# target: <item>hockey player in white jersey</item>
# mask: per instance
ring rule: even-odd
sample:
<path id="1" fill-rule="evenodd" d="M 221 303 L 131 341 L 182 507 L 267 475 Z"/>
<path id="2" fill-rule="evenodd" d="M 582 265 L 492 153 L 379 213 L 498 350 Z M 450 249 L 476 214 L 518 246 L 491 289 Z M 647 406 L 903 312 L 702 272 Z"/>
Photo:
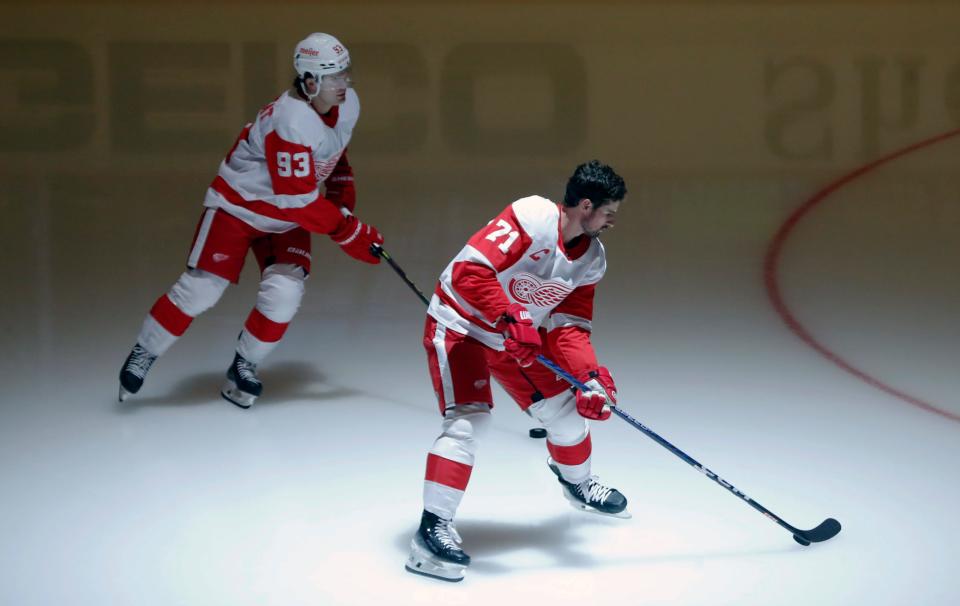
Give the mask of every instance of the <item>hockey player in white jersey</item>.
<path id="1" fill-rule="evenodd" d="M 214 305 L 230 283 L 237 283 L 248 250 L 252 250 L 262 273 L 256 304 L 244 323 L 221 395 L 240 408 L 249 408 L 263 390 L 256 373 L 257 367 L 278 344 L 299 307 L 311 262 L 310 232 L 329 235 L 344 252 L 361 261 L 374 264 L 380 260 L 370 252 L 370 245 L 384 241 L 378 230 L 353 216 L 356 196 L 347 150 L 361 107 L 351 84 L 350 56 L 346 47 L 332 35 L 314 32 L 296 46 L 293 63 L 296 74 L 292 87 L 259 111 L 254 121 L 244 127 L 207 191 L 185 271 L 168 291 L 157 300 L 145 319 L 135 345 L 120 371 L 120 401 L 138 392 L 151 365 L 183 334 L 194 318 Z"/>
<path id="2" fill-rule="evenodd" d="M 608 369 L 598 364 L 591 338 L 594 290 L 606 270 L 604 249 L 597 236 L 612 225 L 626 190 L 623 180 L 608 166 L 593 160 L 577 167 L 567 184 L 562 204 L 535 195 L 517 200 L 473 236 L 443 272 L 429 306 L 423 342 L 427 353 L 429 370 L 442 417 L 442 431 L 427 455 L 421 520 L 405 567 L 410 571 L 453 581 L 461 580 L 471 558 L 464 552 L 453 520 L 471 474 L 478 445 L 490 421 L 492 402 L 490 378 L 496 379 L 520 407 L 542 423 L 547 432 L 548 466 L 561 484 L 564 497 L 579 510 L 626 518 L 626 497 L 591 475 L 591 440 L 587 419 L 604 420 L 610 417 L 608 402 L 616 403 L 616 387 Z M 534 361 L 541 351 L 593 389 L 587 393 L 573 392 L 563 380 Z"/>

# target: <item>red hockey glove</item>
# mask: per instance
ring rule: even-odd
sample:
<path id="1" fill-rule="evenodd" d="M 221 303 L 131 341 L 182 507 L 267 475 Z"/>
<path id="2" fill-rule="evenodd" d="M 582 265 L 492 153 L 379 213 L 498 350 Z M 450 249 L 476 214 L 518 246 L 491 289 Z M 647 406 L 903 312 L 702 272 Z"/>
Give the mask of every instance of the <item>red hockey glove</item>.
<path id="1" fill-rule="evenodd" d="M 380 264 L 380 257 L 373 254 L 370 248 L 372 244 L 383 244 L 384 238 L 375 227 L 362 223 L 354 215 L 348 215 L 340 225 L 330 236 L 347 254 L 361 261 L 372 264 Z"/>
<path id="2" fill-rule="evenodd" d="M 498 328 L 506 333 L 506 338 L 504 344 L 505 351 L 516 360 L 523 367 L 528 367 L 533 364 L 542 347 L 542 343 L 538 331 L 533 325 L 532 318 L 529 311 L 523 306 L 516 303 L 511 303 L 498 324 Z"/>
<path id="3" fill-rule="evenodd" d="M 586 393 L 576 390 L 576 404 L 579 414 L 584 417 L 595 420 L 606 420 L 611 416 L 610 404 L 616 404 L 616 387 L 612 377 L 606 367 L 601 367 L 583 374 L 577 378 L 592 390 Z"/>

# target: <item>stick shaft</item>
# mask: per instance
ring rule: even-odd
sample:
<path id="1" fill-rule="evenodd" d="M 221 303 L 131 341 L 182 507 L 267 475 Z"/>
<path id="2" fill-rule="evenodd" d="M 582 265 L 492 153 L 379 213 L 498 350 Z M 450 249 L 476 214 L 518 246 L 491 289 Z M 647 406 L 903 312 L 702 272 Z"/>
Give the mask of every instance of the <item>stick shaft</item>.
<path id="1" fill-rule="evenodd" d="M 429 306 L 429 300 L 419 288 L 408 278 L 403 270 L 381 246 L 375 244 L 370 247 L 374 255 L 382 257 L 415 294 L 417 295 L 424 304 Z"/>

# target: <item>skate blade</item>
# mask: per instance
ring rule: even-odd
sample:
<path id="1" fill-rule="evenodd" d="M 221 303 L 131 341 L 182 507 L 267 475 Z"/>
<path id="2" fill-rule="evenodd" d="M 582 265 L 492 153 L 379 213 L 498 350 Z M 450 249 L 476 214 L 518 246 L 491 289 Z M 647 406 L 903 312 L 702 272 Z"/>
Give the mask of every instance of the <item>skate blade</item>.
<path id="1" fill-rule="evenodd" d="M 229 402 L 243 409 L 249 409 L 255 403 L 257 396 L 241 391 L 233 381 L 227 380 L 224 384 L 221 390 L 221 396 Z"/>
<path id="2" fill-rule="evenodd" d="M 466 566 L 439 560 L 428 550 L 420 545 L 415 537 L 411 542 L 411 552 L 405 565 L 406 570 L 412 573 L 451 582 L 458 582 L 463 580 Z"/>
<path id="3" fill-rule="evenodd" d="M 564 498 L 566 499 L 570 506 L 577 510 L 606 517 L 611 517 L 621 519 L 632 519 L 632 514 L 625 509 L 619 512 L 613 513 L 604 512 L 586 505 L 575 499 L 569 496 L 565 489 L 562 488 Z"/>
<path id="4" fill-rule="evenodd" d="M 134 394 L 128 391 L 121 385 L 119 388 L 119 394 L 118 396 L 119 402 L 123 402 Z"/>

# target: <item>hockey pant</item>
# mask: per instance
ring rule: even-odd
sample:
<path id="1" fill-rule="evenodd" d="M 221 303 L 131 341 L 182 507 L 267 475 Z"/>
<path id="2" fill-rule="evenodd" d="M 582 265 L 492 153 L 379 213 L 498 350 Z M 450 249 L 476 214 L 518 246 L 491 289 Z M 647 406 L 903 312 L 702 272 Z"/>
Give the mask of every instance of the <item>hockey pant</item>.
<path id="1" fill-rule="evenodd" d="M 279 263 L 268 266 L 262 273 L 255 307 L 248 316 L 238 342 L 237 352 L 248 360 L 258 365 L 278 344 L 299 307 L 304 293 L 305 270 L 298 265 Z M 138 338 L 140 345 L 155 356 L 163 355 L 188 328 L 193 319 L 216 304 L 229 284 L 228 280 L 201 269 L 189 269 L 182 274 L 169 291 L 158 299 L 145 319 Z"/>
<path id="2" fill-rule="evenodd" d="M 441 435 L 436 439 L 428 455 L 423 493 L 424 509 L 446 519 L 453 519 L 467 486 L 475 460 L 478 443 L 490 424 L 490 407 L 486 403 L 454 405 L 448 408 L 444 416 Z M 547 429 L 547 446 L 551 457 L 557 464 L 565 480 L 578 484 L 590 476 L 591 442 L 588 423 L 576 410 L 575 397 L 570 390 L 532 404 L 527 410 Z"/>

